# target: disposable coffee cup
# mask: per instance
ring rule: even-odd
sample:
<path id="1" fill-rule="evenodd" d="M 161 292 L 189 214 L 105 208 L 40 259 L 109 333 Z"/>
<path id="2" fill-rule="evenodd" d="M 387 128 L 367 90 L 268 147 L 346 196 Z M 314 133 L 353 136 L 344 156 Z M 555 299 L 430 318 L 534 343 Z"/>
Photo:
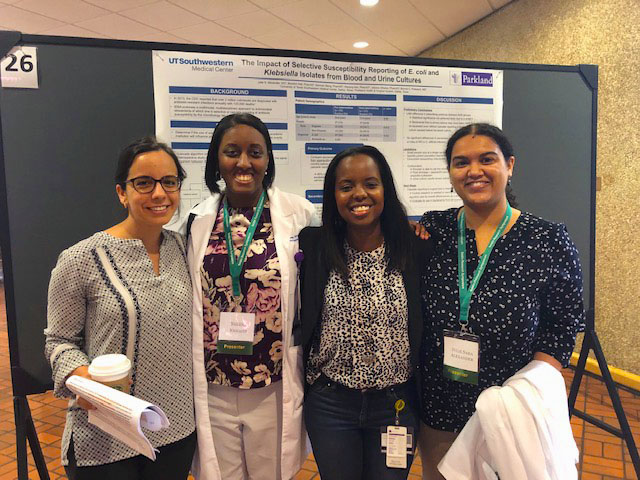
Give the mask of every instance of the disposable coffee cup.
<path id="1" fill-rule="evenodd" d="M 130 387 L 130 378 L 131 362 L 124 354 L 106 354 L 96 357 L 89 366 L 88 372 L 93 380 L 125 393 L 129 393 Z"/>

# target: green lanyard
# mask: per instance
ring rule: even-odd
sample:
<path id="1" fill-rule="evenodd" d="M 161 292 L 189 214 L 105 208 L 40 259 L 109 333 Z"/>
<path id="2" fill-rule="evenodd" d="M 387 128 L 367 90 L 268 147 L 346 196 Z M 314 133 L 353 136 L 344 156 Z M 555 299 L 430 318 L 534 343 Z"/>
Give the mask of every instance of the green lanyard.
<path id="1" fill-rule="evenodd" d="M 228 210 L 227 200 L 226 196 L 223 203 L 224 219 L 224 230 L 229 261 L 230 272 L 232 279 L 232 283 L 233 295 L 238 298 L 241 294 L 240 285 L 239 281 L 242 269 L 246 259 L 250 245 L 254 236 L 257 225 L 262 213 L 267 193 L 263 191 L 260 197 L 251 221 L 246 233 L 245 239 L 239 256 L 236 259 L 235 250 L 233 243 Z"/>
<path id="2" fill-rule="evenodd" d="M 459 321 L 463 331 L 467 329 L 471 297 L 477 286 L 482 275 L 483 275 L 491 253 L 497 241 L 503 234 L 510 220 L 513 211 L 507 202 L 507 209 L 499 225 L 493 234 L 489 243 L 480 258 L 479 263 L 474 273 L 469 287 L 467 289 L 466 250 L 465 213 L 463 209 L 458 220 L 458 279 L 460 306 L 460 314 Z"/>

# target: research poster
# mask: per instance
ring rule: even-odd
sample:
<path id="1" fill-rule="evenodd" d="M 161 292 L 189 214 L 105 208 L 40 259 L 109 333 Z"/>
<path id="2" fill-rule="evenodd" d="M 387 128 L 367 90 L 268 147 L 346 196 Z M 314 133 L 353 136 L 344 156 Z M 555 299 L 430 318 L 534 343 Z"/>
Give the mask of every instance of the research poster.
<path id="1" fill-rule="evenodd" d="M 335 154 L 350 146 L 366 144 L 376 146 L 390 162 L 397 189 L 411 217 L 421 216 L 424 211 L 459 206 L 462 202 L 451 190 L 444 158 L 445 141 L 459 127 L 472 122 L 486 122 L 502 126 L 503 76 L 499 70 L 356 62 L 287 57 L 153 51 L 153 69 L 157 136 L 175 150 L 188 175 L 182 189 L 184 207 L 195 205 L 209 195 L 203 180 L 207 151 L 213 130 L 221 118 L 230 113 L 249 112 L 259 117 L 269 127 L 276 164 L 276 185 L 283 190 L 299 194 L 321 207 L 323 179 L 326 167 Z"/>

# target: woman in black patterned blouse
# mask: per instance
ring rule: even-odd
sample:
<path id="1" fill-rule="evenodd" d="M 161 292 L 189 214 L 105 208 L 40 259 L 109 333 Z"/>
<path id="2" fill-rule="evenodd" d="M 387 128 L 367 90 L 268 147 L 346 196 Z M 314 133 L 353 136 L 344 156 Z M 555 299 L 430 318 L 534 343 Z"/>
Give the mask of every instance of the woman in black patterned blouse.
<path id="1" fill-rule="evenodd" d="M 404 208 L 398 199 L 389 166 L 381 152 L 368 145 L 342 151 L 330 163 L 324 180 L 323 227 L 307 227 L 300 232 L 299 239 L 304 258 L 301 269 L 302 291 L 302 342 L 305 354 L 306 380 L 308 385 L 303 413 L 322 480 L 406 479 L 413 455 L 407 452 L 407 440 L 398 441 L 397 457 L 391 458 L 382 453 L 381 432 L 402 433 L 418 426 L 416 385 L 413 374 L 418 364 L 422 319 L 419 296 L 420 268 L 431 253 L 431 242 L 416 239 L 411 232 Z"/>
<path id="2" fill-rule="evenodd" d="M 487 387 L 501 384 L 532 360 L 544 360 L 559 369 L 567 365 L 575 344 L 576 333 L 583 322 L 582 279 L 578 253 L 564 225 L 549 222 L 514 208 L 509 186 L 515 161 L 512 145 L 499 128 L 486 124 L 471 124 L 460 129 L 449 139 L 446 150 L 447 166 L 452 187 L 463 201 L 463 208 L 425 213 L 420 222 L 430 234 L 434 242 L 435 253 L 427 265 L 428 275 L 422 277 L 425 289 L 423 294 L 424 328 L 422 360 L 422 402 L 420 442 L 424 479 L 441 479 L 437 465 L 474 411 L 477 397 Z"/>

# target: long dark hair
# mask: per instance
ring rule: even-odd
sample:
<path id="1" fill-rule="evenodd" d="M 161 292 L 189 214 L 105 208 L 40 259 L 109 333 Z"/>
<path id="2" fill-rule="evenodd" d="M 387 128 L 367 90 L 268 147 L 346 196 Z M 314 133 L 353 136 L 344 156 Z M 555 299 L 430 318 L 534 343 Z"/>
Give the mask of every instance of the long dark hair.
<path id="1" fill-rule="evenodd" d="M 220 193 L 220 188 L 217 182 L 221 179 L 218 158 L 218 151 L 223 137 L 227 130 L 239 125 L 246 125 L 255 129 L 263 136 L 267 148 L 268 158 L 268 165 L 262 183 L 264 189 L 267 190 L 272 184 L 275 177 L 275 163 L 272 148 L 272 143 L 267 126 L 257 117 L 248 113 L 234 113 L 226 116 L 220 120 L 214 130 L 208 151 L 205 169 L 205 182 L 211 193 Z"/>
<path id="2" fill-rule="evenodd" d="M 389 268 L 405 269 L 410 256 L 411 240 L 412 232 L 409 225 L 405 209 L 398 197 L 389 165 L 383 154 L 376 147 L 366 145 L 349 148 L 337 154 L 330 163 L 327 169 L 324 180 L 322 221 L 324 251 L 328 264 L 328 269 L 335 269 L 346 277 L 348 273 L 344 243 L 346 238 L 347 224 L 338 212 L 335 195 L 336 171 L 341 161 L 348 157 L 360 154 L 368 156 L 373 159 L 379 170 L 384 191 L 384 206 L 380 219 L 381 229 L 385 242 Z"/>
<path id="3" fill-rule="evenodd" d="M 485 123 L 473 123 L 465 126 L 457 130 L 448 140 L 445 153 L 447 164 L 447 171 L 450 168 L 452 151 L 455 144 L 459 139 L 468 135 L 479 135 L 491 138 L 499 147 L 506 161 L 511 157 L 515 156 L 513 147 L 503 131 L 499 128 L 493 125 Z M 515 195 L 512 190 L 511 185 L 507 184 L 505 191 L 507 200 L 512 207 L 517 207 L 517 203 Z"/>

